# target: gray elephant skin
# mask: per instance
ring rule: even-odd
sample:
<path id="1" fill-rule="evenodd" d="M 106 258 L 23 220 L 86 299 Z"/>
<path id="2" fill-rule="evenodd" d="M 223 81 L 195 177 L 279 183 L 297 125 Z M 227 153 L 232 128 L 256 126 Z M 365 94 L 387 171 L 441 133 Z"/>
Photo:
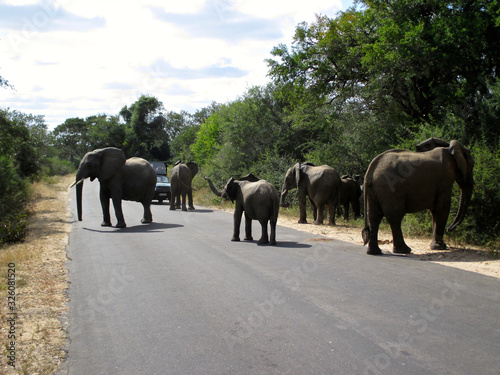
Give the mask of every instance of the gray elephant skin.
<path id="1" fill-rule="evenodd" d="M 186 195 L 188 198 L 188 206 L 189 210 L 194 210 L 192 191 L 192 180 L 198 172 L 198 167 L 196 163 L 190 162 L 184 164 L 178 161 L 174 166 L 171 172 L 170 185 L 171 183 L 171 189 L 170 210 L 174 210 L 182 207 L 182 211 L 187 211 L 186 202 Z"/>
<path id="2" fill-rule="evenodd" d="M 393 236 L 393 252 L 398 253 L 411 253 L 411 248 L 405 243 L 401 229 L 401 222 L 405 214 L 417 212 L 427 209 L 431 211 L 433 227 L 433 240 L 430 247 L 435 250 L 447 249 L 443 237 L 451 205 L 452 187 L 455 181 L 461 190 L 459 209 L 452 224 L 448 228 L 449 232 L 461 223 L 465 216 L 472 195 L 474 183 L 473 174 L 474 162 L 468 149 L 463 146 L 459 141 L 453 140 L 449 143 L 435 138 L 431 138 L 416 147 L 423 152 L 413 152 L 405 150 L 389 150 L 375 157 L 369 166 L 365 176 L 364 189 L 365 217 L 365 226 L 362 232 L 364 243 L 368 245 L 367 254 L 378 255 L 382 253 L 378 245 L 378 231 L 381 220 L 384 216 L 390 224 Z"/>
<path id="3" fill-rule="evenodd" d="M 279 196 L 277 191 L 272 184 L 264 180 L 260 180 L 251 174 L 237 180 L 231 177 L 222 191 L 220 191 L 216 188 L 208 177 L 205 177 L 212 191 L 218 196 L 235 202 L 234 221 L 234 226 L 233 235 L 231 241 L 240 241 L 240 225 L 243 212 L 245 213 L 245 240 L 252 241 L 252 220 L 258 220 L 262 228 L 262 235 L 257 244 L 265 244 L 276 245 L 276 228 L 279 211 Z M 268 234 L 267 223 L 270 222 L 270 238 Z"/>
<path id="4" fill-rule="evenodd" d="M 335 214 L 340 192 L 341 180 L 337 171 L 328 165 L 316 166 L 310 163 L 297 163 L 287 171 L 284 182 L 281 194 L 281 205 L 286 207 L 285 198 L 290 189 L 298 188 L 298 195 L 300 214 L 300 218 L 298 223 L 307 223 L 306 216 L 306 195 L 309 199 L 313 210 L 314 224 L 323 224 L 324 216 L 324 208 L 327 204 L 329 215 L 329 223 L 335 226 Z"/>
<path id="5" fill-rule="evenodd" d="M 122 209 L 121 200 L 141 202 L 144 208 L 144 213 L 141 223 L 152 223 L 152 214 L 150 208 L 154 194 L 156 182 L 156 174 L 154 169 L 148 161 L 137 157 L 126 159 L 124 152 L 117 148 L 109 147 L 88 152 L 81 160 L 76 176 L 76 182 L 71 186 L 76 185 L 76 191 L 78 220 L 82 222 L 82 202 L 83 180 L 90 177 L 92 182 L 97 177 L 100 183 L 100 198 L 103 214 L 102 226 L 112 226 L 109 209 L 111 198 L 117 220 L 116 228 L 122 228 L 126 227 Z"/>
<path id="6" fill-rule="evenodd" d="M 349 207 L 352 207 L 353 214 L 355 219 L 360 217 L 360 200 L 361 194 L 362 176 L 356 175 L 352 177 L 347 175 L 341 177 L 341 184 L 339 198 L 339 206 L 342 206 L 344 211 L 344 219 L 348 221 L 349 215 Z"/>

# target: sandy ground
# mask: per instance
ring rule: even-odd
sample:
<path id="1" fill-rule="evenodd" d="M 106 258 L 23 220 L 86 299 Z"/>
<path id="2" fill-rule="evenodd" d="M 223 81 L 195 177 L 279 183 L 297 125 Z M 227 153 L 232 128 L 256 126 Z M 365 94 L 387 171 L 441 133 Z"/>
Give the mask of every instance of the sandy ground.
<path id="1" fill-rule="evenodd" d="M 467 247 L 459 246 L 453 243 L 447 242 L 449 249 L 440 251 L 435 251 L 430 249 L 431 238 L 417 238 L 405 237 L 405 241 L 412 249 L 412 253 L 406 256 L 426 261 L 430 261 L 444 265 L 482 274 L 489 276 L 500 278 L 500 259 L 493 257 L 491 253 L 483 249 L 475 247 Z M 363 245 L 360 228 L 346 225 L 329 226 L 331 225 L 298 224 L 296 218 L 280 214 L 278 224 L 284 226 L 336 239 Z M 384 253 L 392 253 L 392 236 L 391 232 L 379 231 L 379 245 Z"/>

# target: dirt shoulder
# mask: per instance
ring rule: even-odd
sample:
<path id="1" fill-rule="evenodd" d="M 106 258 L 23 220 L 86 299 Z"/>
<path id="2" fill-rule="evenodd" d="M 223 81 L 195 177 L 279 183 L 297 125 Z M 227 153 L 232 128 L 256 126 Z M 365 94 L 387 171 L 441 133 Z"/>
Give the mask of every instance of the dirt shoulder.
<path id="1" fill-rule="evenodd" d="M 419 238 L 405 237 L 405 241 L 412 249 L 412 253 L 406 256 L 424 261 L 428 261 L 485 275 L 500 278 L 500 260 L 484 249 L 477 247 L 464 247 L 453 243 L 446 239 L 450 248 L 446 250 L 436 251 L 430 249 L 431 238 Z M 278 224 L 284 226 L 336 239 L 363 245 L 360 227 L 345 225 L 329 226 L 331 225 L 298 224 L 297 219 L 280 213 Z M 379 231 L 379 245 L 384 253 L 392 253 L 392 234 L 388 231 Z"/>
<path id="2" fill-rule="evenodd" d="M 33 214 L 29 220 L 29 233 L 24 242 L 0 249 L 0 272 L 1 276 L 0 331 L 2 350 L 0 358 L 0 374 L 45 374 L 54 373 L 66 355 L 66 333 L 61 321 L 68 308 L 67 292 L 68 284 L 66 265 L 66 248 L 71 227 L 66 202 L 67 189 L 74 176 L 58 178 L 53 184 L 39 183 L 34 184 L 34 200 L 31 207 Z M 9 269 L 15 269 L 15 300 L 9 300 L 16 304 L 8 304 L 8 292 L 6 286 Z M 15 366 L 9 365 L 9 354 L 15 354 Z M 14 353 L 5 347 L 12 346 L 13 342 Z"/>

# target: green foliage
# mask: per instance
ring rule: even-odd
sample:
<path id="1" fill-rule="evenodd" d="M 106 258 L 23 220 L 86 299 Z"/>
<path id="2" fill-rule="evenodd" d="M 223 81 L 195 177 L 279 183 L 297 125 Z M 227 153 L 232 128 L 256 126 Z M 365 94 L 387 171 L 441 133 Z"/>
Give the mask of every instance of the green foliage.
<path id="1" fill-rule="evenodd" d="M 25 236 L 27 228 L 27 213 L 25 208 L 29 195 L 28 182 L 20 177 L 14 165 L 13 160 L 6 156 L 0 156 L 0 211 L 2 214 L 0 217 L 0 245 L 20 240 Z"/>

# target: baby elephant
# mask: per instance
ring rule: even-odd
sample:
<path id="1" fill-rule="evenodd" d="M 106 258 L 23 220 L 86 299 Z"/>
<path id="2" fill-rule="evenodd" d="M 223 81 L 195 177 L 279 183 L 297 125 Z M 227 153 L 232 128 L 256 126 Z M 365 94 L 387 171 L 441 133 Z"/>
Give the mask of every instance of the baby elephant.
<path id="1" fill-rule="evenodd" d="M 258 220 L 262 227 L 262 235 L 258 243 L 265 244 L 276 245 L 276 227 L 279 210 L 279 196 L 274 186 L 265 180 L 260 180 L 251 174 L 237 180 L 231 177 L 222 191 L 217 190 L 209 178 L 205 178 L 208 182 L 211 189 L 217 196 L 236 202 L 234 214 L 234 228 L 232 241 L 240 241 L 239 234 L 242 214 L 245 212 L 245 236 L 244 240 L 252 240 L 252 220 Z M 269 239 L 267 225 L 268 221 L 270 222 L 271 231 Z"/>

